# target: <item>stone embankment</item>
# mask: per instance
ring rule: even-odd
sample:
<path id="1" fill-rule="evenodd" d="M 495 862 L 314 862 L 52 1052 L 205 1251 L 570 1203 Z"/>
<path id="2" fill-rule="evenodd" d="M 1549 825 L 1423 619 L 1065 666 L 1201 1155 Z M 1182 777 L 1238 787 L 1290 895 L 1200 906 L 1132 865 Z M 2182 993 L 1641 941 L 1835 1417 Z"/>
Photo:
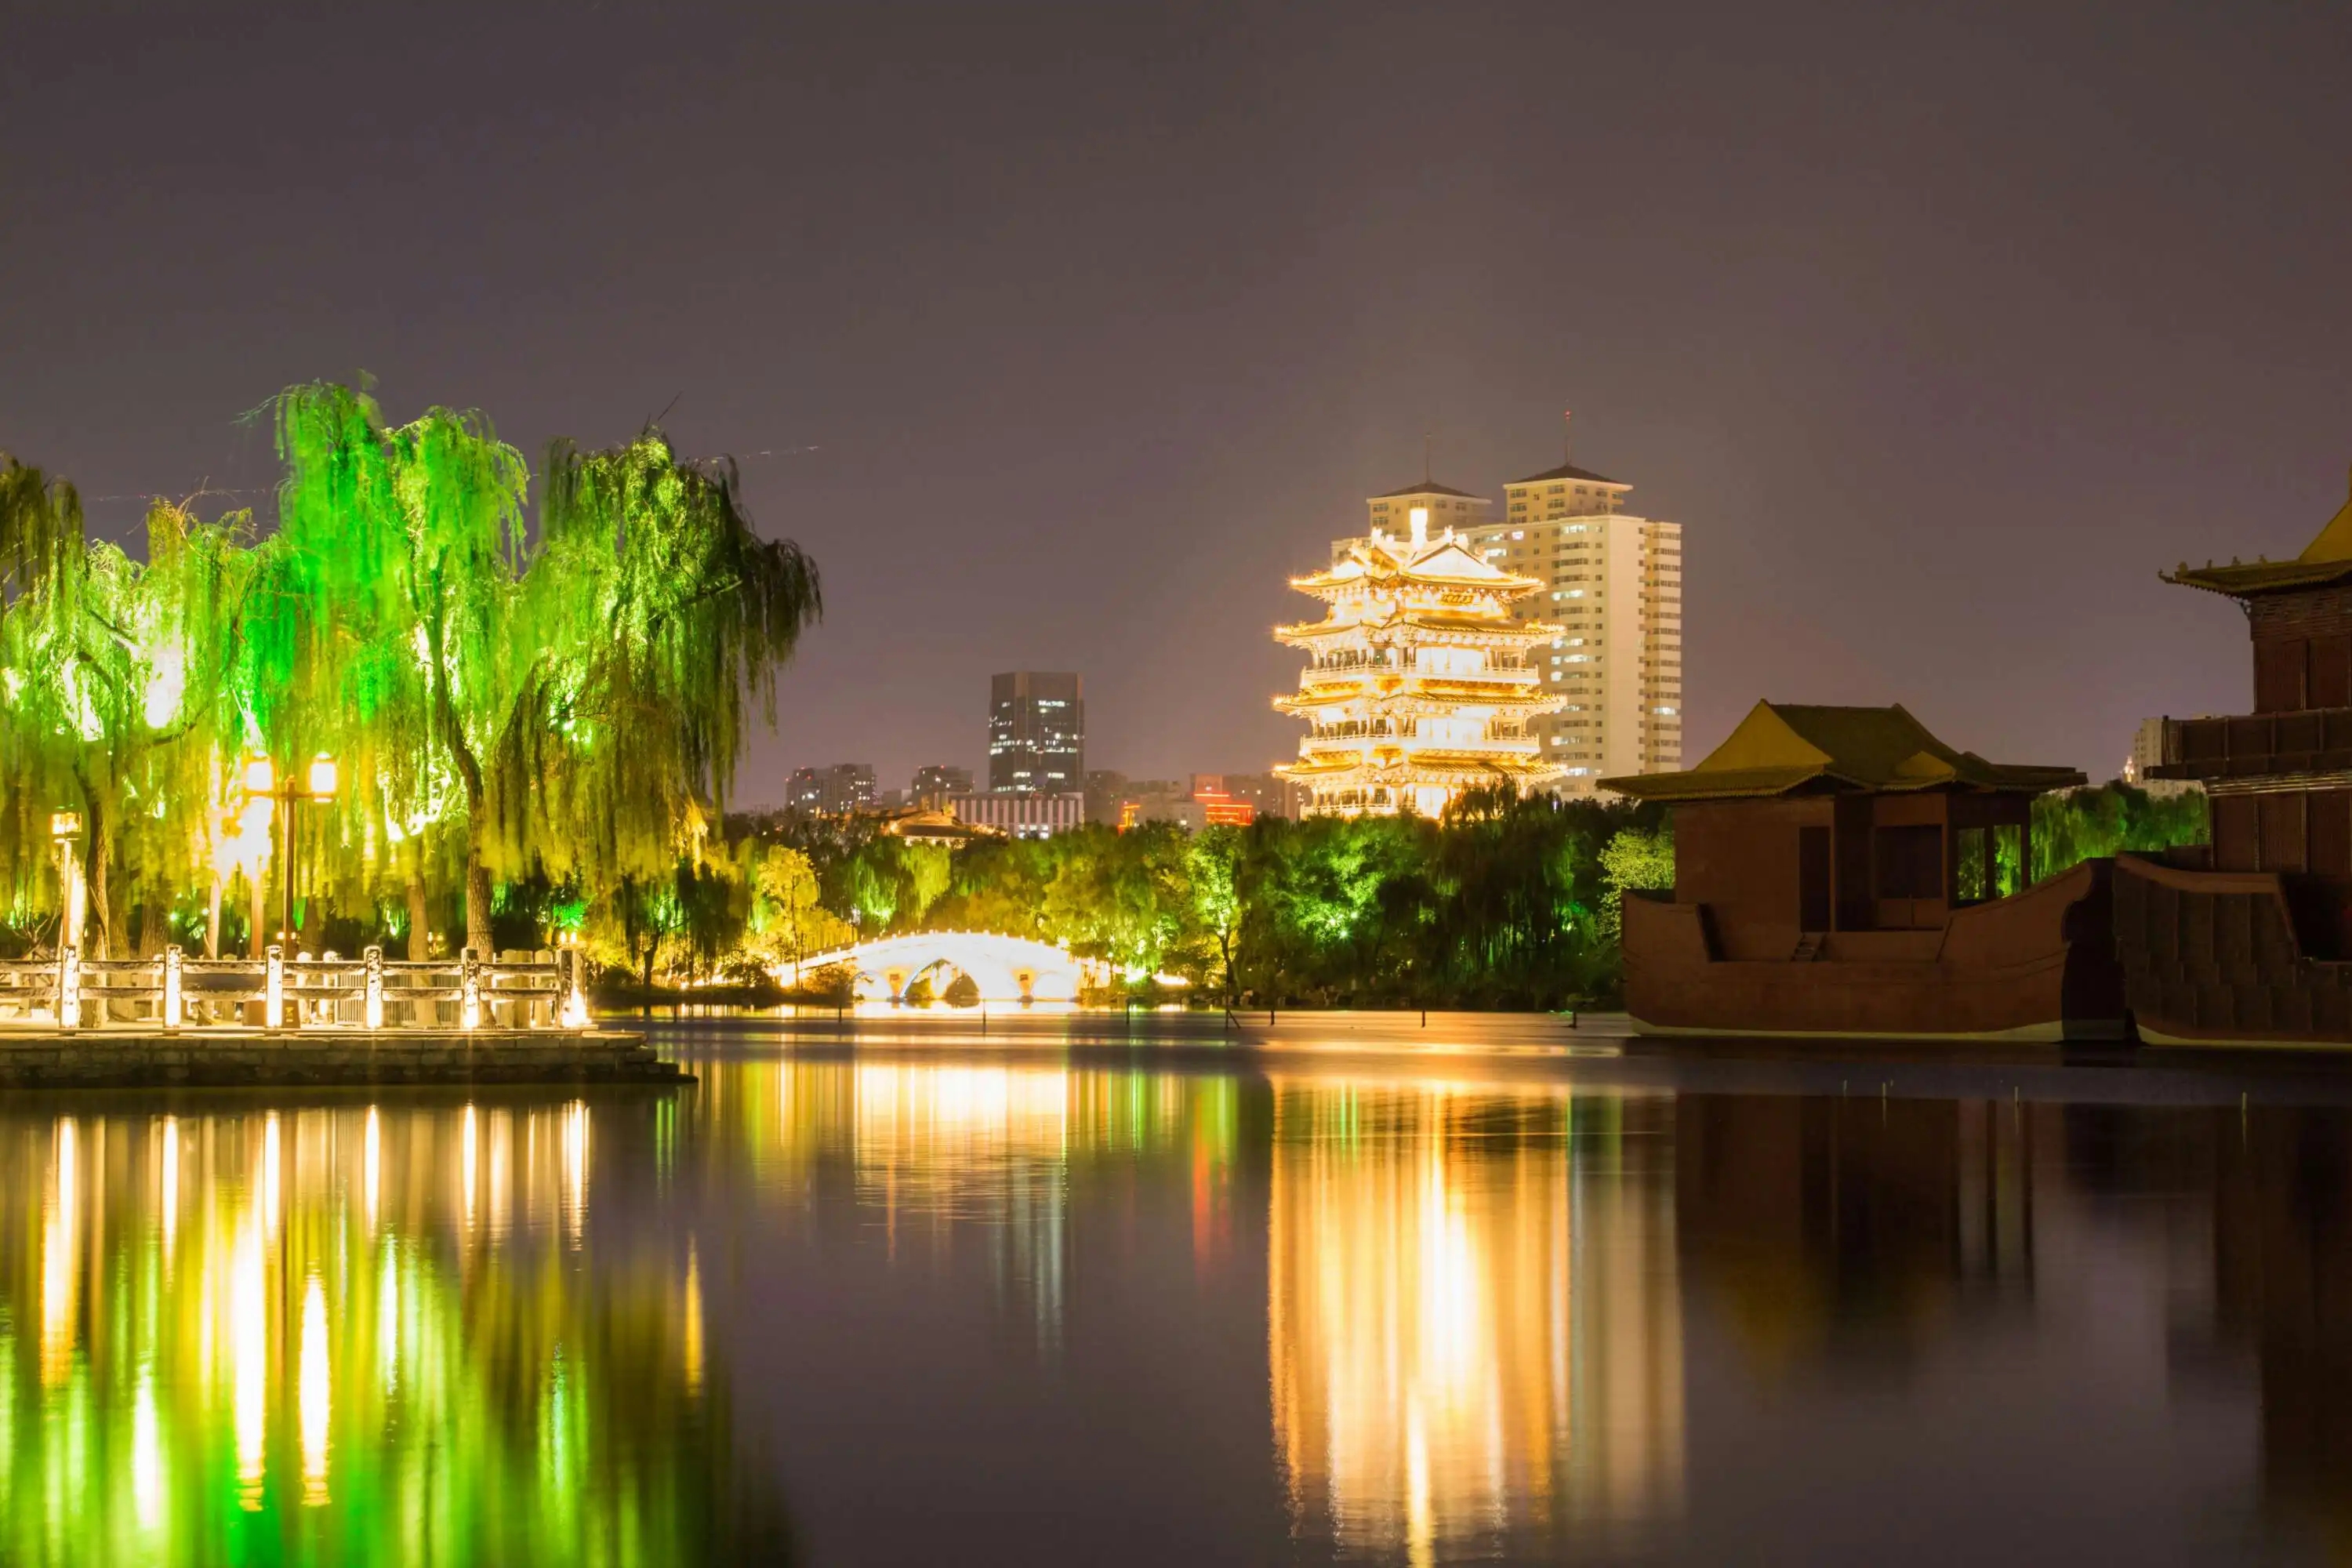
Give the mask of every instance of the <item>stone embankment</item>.
<path id="1" fill-rule="evenodd" d="M 689 1081 L 676 1063 L 659 1058 L 642 1035 L 599 1030 L 571 1032 L 538 1030 L 411 1031 L 206 1029 L 200 1033 L 110 1029 L 64 1031 L 0 1028 L 0 1089 L 481 1084 L 675 1084 Z"/>

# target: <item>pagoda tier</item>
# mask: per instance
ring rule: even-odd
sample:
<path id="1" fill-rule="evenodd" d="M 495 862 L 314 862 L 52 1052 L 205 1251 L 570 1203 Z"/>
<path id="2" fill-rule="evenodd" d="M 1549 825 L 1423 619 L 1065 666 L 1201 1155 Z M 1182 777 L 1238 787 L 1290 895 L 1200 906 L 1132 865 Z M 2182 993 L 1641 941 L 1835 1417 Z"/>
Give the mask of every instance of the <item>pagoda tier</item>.
<path id="1" fill-rule="evenodd" d="M 1528 653 L 1555 636 L 1554 629 L 1516 618 L 1510 605 L 1540 587 L 1537 580 L 1506 574 L 1475 555 L 1450 531 L 1434 540 L 1378 534 L 1340 543 L 1327 571 L 1294 579 L 1292 586 L 1327 603 L 1324 620 L 1276 627 L 1276 639 L 1311 655 L 1297 693 L 1274 699 L 1276 709 L 1310 722 L 1297 762 L 1276 770 L 1310 790 L 1309 812 L 1321 814 L 1437 814 L 1463 790 L 1503 785 L 1524 793 L 1561 775 L 1525 731 L 1528 718 L 1558 710 L 1565 700 L 1546 691 Z"/>

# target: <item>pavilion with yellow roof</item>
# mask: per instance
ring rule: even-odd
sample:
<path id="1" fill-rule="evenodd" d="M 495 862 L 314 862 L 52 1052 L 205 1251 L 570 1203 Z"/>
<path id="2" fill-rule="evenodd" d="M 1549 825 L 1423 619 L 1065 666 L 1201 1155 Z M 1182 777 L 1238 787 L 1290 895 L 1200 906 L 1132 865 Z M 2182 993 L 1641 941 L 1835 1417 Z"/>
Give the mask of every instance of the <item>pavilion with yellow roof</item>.
<path id="1" fill-rule="evenodd" d="M 1516 617 L 1510 606 L 1542 587 L 1536 579 L 1507 574 L 1478 556 L 1452 527 L 1432 533 L 1425 508 L 1413 507 L 1410 532 L 1401 537 L 1375 527 L 1369 536 L 1338 542 L 1330 568 L 1292 580 L 1292 587 L 1325 602 L 1322 620 L 1276 627 L 1276 639 L 1309 656 L 1297 693 L 1275 699 L 1276 708 L 1309 722 L 1297 762 L 1276 771 L 1308 789 L 1310 815 L 1437 815 L 1464 790 L 1502 784 L 1522 793 L 1561 776 L 1561 768 L 1544 760 L 1525 725 L 1529 717 L 1557 710 L 1564 700 L 1545 691 L 1528 650 L 1552 638 L 1556 629 Z"/>

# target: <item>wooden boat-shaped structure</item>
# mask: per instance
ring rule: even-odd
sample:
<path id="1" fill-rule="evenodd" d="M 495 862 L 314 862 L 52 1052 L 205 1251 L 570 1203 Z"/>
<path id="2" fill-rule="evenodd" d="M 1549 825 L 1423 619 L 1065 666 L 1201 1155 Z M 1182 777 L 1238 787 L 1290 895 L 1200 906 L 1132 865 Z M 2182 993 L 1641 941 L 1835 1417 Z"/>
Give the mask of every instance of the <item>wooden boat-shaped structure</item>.
<path id="1" fill-rule="evenodd" d="M 2143 1041 L 2158 1044 L 2352 1045 L 2352 499 L 2294 560 L 2177 568 L 2166 580 L 2233 598 L 2246 615 L 2252 640 L 2253 713 L 2164 721 L 2163 759 L 2151 776 L 2200 782 L 2207 794 L 2210 843 L 2116 862 L 2116 938 L 2130 1005 Z"/>
<path id="2" fill-rule="evenodd" d="M 2000 765 L 1944 745 L 1904 709 L 1759 704 L 1718 749 L 1689 772 L 1606 779 L 1606 788 L 1673 806 L 1677 880 L 1671 893 L 1627 894 L 1622 912 L 1628 1011 L 1643 1032 L 2044 1040 L 2122 1038 L 2128 1031 L 2109 921 L 2113 864 L 2093 860 L 2032 887 L 2031 803 L 2037 794 L 2085 782 L 2075 769 Z"/>

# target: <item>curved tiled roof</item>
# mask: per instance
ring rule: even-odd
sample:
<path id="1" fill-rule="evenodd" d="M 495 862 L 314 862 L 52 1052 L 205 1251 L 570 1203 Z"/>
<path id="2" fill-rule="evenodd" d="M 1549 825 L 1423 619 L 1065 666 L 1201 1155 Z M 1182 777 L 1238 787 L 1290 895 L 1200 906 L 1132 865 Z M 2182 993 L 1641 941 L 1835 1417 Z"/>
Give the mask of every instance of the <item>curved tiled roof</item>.
<path id="1" fill-rule="evenodd" d="M 1898 704 L 1887 708 L 1775 704 L 1761 700 L 1722 743 L 1688 772 L 1642 774 L 1601 780 L 1604 788 L 1640 798 L 1673 802 L 1769 797 L 1789 794 L 1846 791 L 1895 794 L 1943 788 L 2033 793 L 2083 784 L 2086 776 L 2072 768 L 1998 764 L 1945 745 Z"/>

